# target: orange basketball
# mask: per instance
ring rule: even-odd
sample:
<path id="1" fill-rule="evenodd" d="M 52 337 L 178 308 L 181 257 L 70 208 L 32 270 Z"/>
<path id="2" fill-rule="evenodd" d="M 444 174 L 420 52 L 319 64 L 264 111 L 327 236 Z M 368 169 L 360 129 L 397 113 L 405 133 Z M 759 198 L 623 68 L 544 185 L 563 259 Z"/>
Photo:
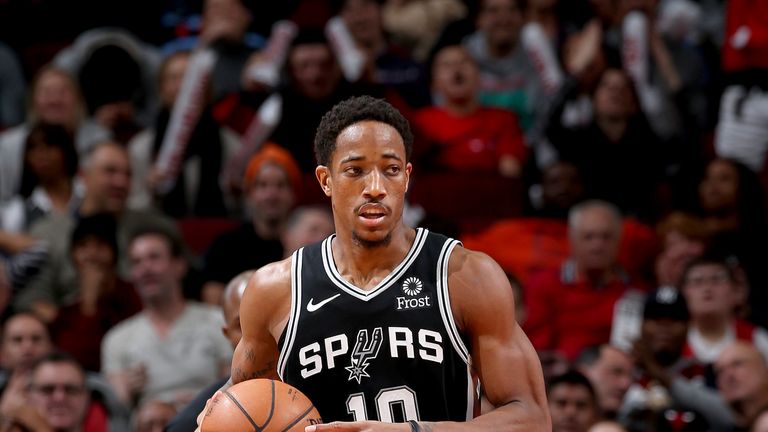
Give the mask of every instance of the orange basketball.
<path id="1" fill-rule="evenodd" d="M 282 382 L 268 379 L 253 379 L 235 384 L 225 391 L 218 394 L 211 402 L 201 424 L 201 432 L 248 432 L 256 430 L 266 432 L 303 432 L 306 426 L 322 423 L 319 413 L 310 400 L 296 388 Z"/>

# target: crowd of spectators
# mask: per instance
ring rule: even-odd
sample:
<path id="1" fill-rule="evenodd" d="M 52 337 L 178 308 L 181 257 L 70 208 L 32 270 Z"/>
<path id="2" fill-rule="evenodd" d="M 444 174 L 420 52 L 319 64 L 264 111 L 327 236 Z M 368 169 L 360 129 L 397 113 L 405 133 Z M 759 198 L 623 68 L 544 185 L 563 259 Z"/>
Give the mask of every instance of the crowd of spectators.
<path id="1" fill-rule="evenodd" d="M 301 0 L 270 2 L 248 0 L 149 1 L 0 1 L 0 430 L 71 431 L 147 431 L 188 429 L 201 402 L 228 375 L 232 349 L 239 339 L 238 303 L 249 272 L 334 232 L 329 203 L 314 179 L 313 135 L 323 113 L 347 97 L 365 94 L 386 99 L 405 115 L 414 131 L 414 172 L 403 221 L 448 234 L 493 257 L 510 276 L 517 303 L 516 317 L 542 359 L 554 431 L 768 431 L 768 273 L 763 247 L 768 243 L 768 95 L 768 2 L 757 0 Z"/>

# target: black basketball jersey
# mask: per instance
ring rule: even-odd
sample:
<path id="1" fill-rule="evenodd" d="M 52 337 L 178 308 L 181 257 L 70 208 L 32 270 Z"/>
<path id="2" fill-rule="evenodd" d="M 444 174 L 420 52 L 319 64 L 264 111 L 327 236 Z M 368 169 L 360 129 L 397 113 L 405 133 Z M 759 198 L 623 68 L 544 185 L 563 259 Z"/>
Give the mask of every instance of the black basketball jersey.
<path id="1" fill-rule="evenodd" d="M 447 286 L 447 270 L 450 254 L 460 242 L 417 228 L 415 240 L 404 260 L 374 288 L 366 291 L 351 284 L 339 275 L 331 250 L 332 236 L 321 243 L 298 250 L 292 257 L 292 300 L 290 318 L 280 339 L 278 371 L 282 380 L 298 388 L 313 401 L 324 421 L 378 420 L 388 422 L 401 422 L 409 420 L 440 421 L 465 421 L 473 418 L 476 399 L 476 387 L 470 370 L 468 349 L 454 322 Z"/>

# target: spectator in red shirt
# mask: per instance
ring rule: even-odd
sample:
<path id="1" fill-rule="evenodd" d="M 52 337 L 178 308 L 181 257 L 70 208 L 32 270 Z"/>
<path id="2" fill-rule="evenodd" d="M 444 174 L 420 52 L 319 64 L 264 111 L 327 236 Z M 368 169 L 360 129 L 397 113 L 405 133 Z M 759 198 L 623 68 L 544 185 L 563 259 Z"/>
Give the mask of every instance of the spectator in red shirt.
<path id="1" fill-rule="evenodd" d="M 479 69 L 464 47 L 458 45 L 450 45 L 442 48 L 435 55 L 432 67 L 432 89 L 439 102 L 416 113 L 415 126 L 423 141 L 423 145 L 416 156 L 425 159 L 426 166 L 438 170 L 466 173 L 479 173 L 498 174 L 509 177 L 519 177 L 527 152 L 515 114 L 505 109 L 481 107 L 477 99 L 479 87 Z"/>
<path id="2" fill-rule="evenodd" d="M 571 256 L 556 270 L 544 271 L 530 278 L 526 288 L 528 315 L 525 330 L 537 350 L 553 350 L 572 360 L 585 348 L 609 342 L 615 302 L 632 286 L 628 275 L 617 263 L 618 251 L 622 228 L 622 218 L 615 206 L 603 201 L 587 201 L 573 207 L 569 215 L 568 231 Z"/>

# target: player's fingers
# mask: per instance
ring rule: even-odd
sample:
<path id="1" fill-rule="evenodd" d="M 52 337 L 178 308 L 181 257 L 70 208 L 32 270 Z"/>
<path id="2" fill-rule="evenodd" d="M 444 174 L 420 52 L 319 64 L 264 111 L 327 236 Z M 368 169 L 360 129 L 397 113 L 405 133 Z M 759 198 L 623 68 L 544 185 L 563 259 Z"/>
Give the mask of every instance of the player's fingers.
<path id="1" fill-rule="evenodd" d="M 214 393 L 214 395 L 207 400 L 204 408 L 198 415 L 196 421 L 198 426 L 195 432 L 199 432 L 201 429 L 202 422 L 204 418 L 207 414 L 209 412 L 212 401 L 218 398 L 221 392 L 220 389 Z"/>
<path id="2" fill-rule="evenodd" d="M 352 432 L 361 431 L 362 429 L 359 423 L 353 422 L 332 422 L 321 424 L 308 426 L 305 428 L 305 432 L 328 431 L 343 431 Z"/>

